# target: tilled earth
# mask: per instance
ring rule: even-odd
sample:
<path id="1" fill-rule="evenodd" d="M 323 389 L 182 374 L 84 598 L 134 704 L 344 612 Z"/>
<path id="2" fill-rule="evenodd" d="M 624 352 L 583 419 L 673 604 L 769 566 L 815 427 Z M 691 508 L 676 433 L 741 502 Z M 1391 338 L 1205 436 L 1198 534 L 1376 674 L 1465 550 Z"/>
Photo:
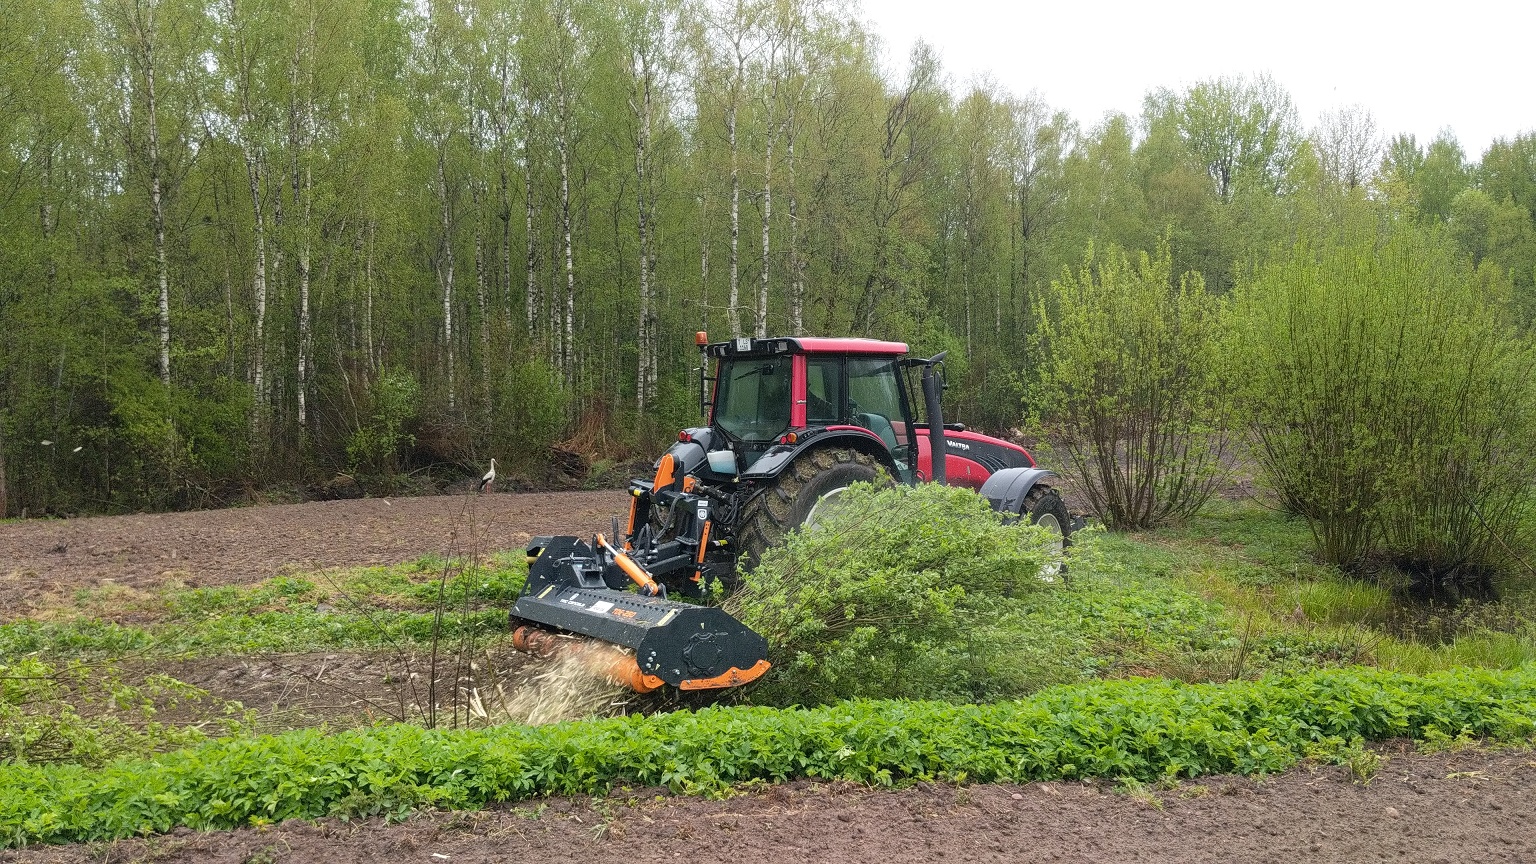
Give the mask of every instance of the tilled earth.
<path id="1" fill-rule="evenodd" d="M 585 534 L 608 530 L 612 516 L 625 512 L 628 500 L 620 491 L 435 496 L 416 498 L 347 500 L 201 511 L 53 520 L 36 520 L 0 525 L 0 619 L 24 617 L 52 597 L 110 583 L 143 590 L 168 582 L 201 586 L 257 582 L 290 571 L 400 563 L 428 555 L 459 556 L 519 548 L 531 536 L 545 534 Z"/>
<path id="2" fill-rule="evenodd" d="M 1536 752 L 1468 750 L 1427 756 L 1398 747 L 1368 786 L 1352 781 L 1340 767 L 1303 767 L 1271 778 L 1214 777 L 1132 795 L 1101 782 L 958 787 L 924 784 L 897 791 L 875 791 L 848 784 L 791 783 L 723 800 L 657 796 L 655 790 L 622 791 L 604 799 L 553 799 L 485 812 L 428 814 L 400 823 L 295 820 L 268 828 L 198 834 L 188 831 L 162 838 L 0 853 L 0 860 L 54 864 L 94 862 L 402 862 L 484 864 L 509 860 L 607 862 L 850 862 L 855 861 L 1140 862 L 1536 862 Z"/>

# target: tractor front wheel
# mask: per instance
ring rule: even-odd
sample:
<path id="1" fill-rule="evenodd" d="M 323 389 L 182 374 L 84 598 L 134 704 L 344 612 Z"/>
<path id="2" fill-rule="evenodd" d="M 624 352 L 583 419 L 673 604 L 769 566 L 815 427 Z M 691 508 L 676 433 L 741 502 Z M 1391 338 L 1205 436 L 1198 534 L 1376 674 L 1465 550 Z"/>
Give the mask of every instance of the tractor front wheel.
<path id="1" fill-rule="evenodd" d="M 803 454 L 777 476 L 772 483 L 755 494 L 745 505 L 735 537 L 738 576 L 756 566 L 764 550 L 782 541 L 789 532 L 810 522 L 819 521 L 825 514 L 825 505 L 854 483 L 875 481 L 879 476 L 877 460 L 865 453 L 851 448 L 822 447 Z"/>
<path id="2" fill-rule="evenodd" d="M 1039 578 L 1048 582 L 1067 578 L 1067 568 L 1062 556 L 1070 541 L 1068 535 L 1070 516 L 1063 500 L 1055 489 L 1045 485 L 1035 485 L 1026 496 L 1020 507 L 1020 517 L 1055 534 L 1051 550 L 1054 560 L 1040 569 Z"/>

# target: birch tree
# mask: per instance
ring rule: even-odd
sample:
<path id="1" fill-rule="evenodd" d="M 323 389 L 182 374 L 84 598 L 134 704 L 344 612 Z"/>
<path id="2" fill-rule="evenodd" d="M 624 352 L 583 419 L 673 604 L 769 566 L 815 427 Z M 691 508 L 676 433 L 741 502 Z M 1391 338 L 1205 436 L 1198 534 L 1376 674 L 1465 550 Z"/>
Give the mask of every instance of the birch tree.
<path id="1" fill-rule="evenodd" d="M 701 73 L 712 76 L 719 68 L 718 64 L 723 60 L 725 83 L 719 97 L 723 103 L 725 128 L 729 155 L 730 199 L 730 228 L 727 321 L 733 338 L 741 337 L 740 302 L 740 248 L 741 219 L 740 136 L 739 123 L 746 90 L 748 65 L 761 50 L 760 31 L 762 7 L 748 0 L 722 0 L 709 6 L 707 13 L 711 39 L 718 39 L 722 49 L 720 60 L 712 64 L 701 64 Z M 706 92 L 717 90 L 713 84 L 705 84 Z"/>
<path id="2" fill-rule="evenodd" d="M 421 71 L 421 129 L 432 151 L 439 234 L 433 259 L 435 276 L 439 288 L 442 314 L 442 348 L 440 353 L 446 381 L 446 402 L 450 411 L 457 407 L 455 320 L 456 261 L 454 240 L 459 183 L 449 183 L 450 150 L 463 127 L 464 83 L 460 51 L 463 21 L 460 9 L 449 0 L 434 0 L 428 6 L 423 35 L 424 49 Z"/>
<path id="3" fill-rule="evenodd" d="M 1334 183 L 1347 189 L 1359 188 L 1369 180 L 1382 148 L 1374 118 L 1363 105 L 1355 104 L 1324 113 L 1312 137 L 1324 172 Z"/>
<path id="4" fill-rule="evenodd" d="M 177 0 L 100 0 L 100 15 L 112 38 L 111 52 L 128 98 L 121 108 L 120 135 L 135 172 L 145 185 L 152 242 L 157 314 L 157 371 L 163 386 L 171 386 L 171 284 L 167 248 L 167 196 L 173 191 L 167 187 L 175 173 L 167 150 L 185 151 L 179 140 L 164 141 L 164 126 L 171 126 L 170 136 L 178 139 L 185 124 L 172 117 L 166 104 L 170 80 L 196 74 L 185 50 L 199 24 L 200 10 L 178 5 Z M 192 95 L 184 85 L 181 95 L 186 100 Z"/>
<path id="5" fill-rule="evenodd" d="M 623 5 L 620 16 L 621 36 L 628 53 L 629 92 L 627 104 L 631 117 L 635 183 L 635 206 L 638 244 L 636 268 L 638 286 L 636 398 L 636 411 L 643 418 L 656 397 L 658 369 L 658 323 L 655 278 L 656 263 L 655 226 L 658 211 L 656 130 L 667 122 L 666 113 L 671 105 L 677 61 L 680 1 L 631 0 Z"/>
<path id="6" fill-rule="evenodd" d="M 249 422 L 252 443 L 260 440 L 265 419 L 264 407 L 268 394 L 265 351 L 268 292 L 267 277 L 267 216 L 262 194 L 262 181 L 272 120 L 266 109 L 270 103 L 260 83 L 269 70 L 265 63 L 274 38 L 272 9 L 260 0 L 228 0 L 220 11 L 216 54 L 223 85 L 222 118 L 230 125 L 232 136 L 241 154 L 252 216 L 251 247 L 252 262 L 251 297 L 254 309 L 248 367 L 253 399 Z"/>

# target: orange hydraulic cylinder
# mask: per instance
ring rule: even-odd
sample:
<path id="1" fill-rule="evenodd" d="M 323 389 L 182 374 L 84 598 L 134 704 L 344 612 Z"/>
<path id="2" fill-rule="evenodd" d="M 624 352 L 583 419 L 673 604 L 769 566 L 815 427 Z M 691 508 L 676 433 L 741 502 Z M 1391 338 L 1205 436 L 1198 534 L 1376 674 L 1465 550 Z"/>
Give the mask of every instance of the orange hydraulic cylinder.
<path id="1" fill-rule="evenodd" d="M 648 595 L 654 596 L 660 593 L 660 588 L 654 580 L 642 567 L 623 552 L 612 547 L 600 533 L 596 539 L 599 546 L 613 554 L 617 566 Z"/>

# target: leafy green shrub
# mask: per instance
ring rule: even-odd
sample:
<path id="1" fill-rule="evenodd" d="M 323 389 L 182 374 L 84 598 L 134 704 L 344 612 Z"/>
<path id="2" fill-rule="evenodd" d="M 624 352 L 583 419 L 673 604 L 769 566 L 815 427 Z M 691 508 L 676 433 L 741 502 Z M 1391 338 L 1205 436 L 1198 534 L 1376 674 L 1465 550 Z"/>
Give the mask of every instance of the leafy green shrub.
<path id="1" fill-rule="evenodd" d="M 1005 525 L 984 499 L 968 489 L 932 485 L 880 488 L 860 483 L 841 495 L 833 512 L 813 528 L 793 534 L 783 546 L 770 550 L 727 605 L 743 622 L 768 638 L 777 672 L 760 693 L 761 698 L 808 703 L 829 702 L 840 698 L 901 696 L 971 700 L 999 695 L 997 668 L 1009 638 L 1000 628 L 1013 599 L 1047 586 L 1037 574 L 1049 559 L 1049 534 L 1031 525 Z"/>
<path id="2" fill-rule="evenodd" d="M 1442 236 L 1401 226 L 1384 243 L 1373 233 L 1358 234 L 1319 250 L 1303 246 L 1281 256 L 1246 280 L 1240 302 L 1244 326 L 1243 379 L 1258 461 L 1287 508 L 1309 520 L 1322 558 L 1339 566 L 1357 566 L 1378 550 L 1429 587 L 1473 581 L 1511 563 L 1511 554 L 1525 544 L 1531 479 L 1536 469 L 1536 352 L 1512 330 L 1497 298 L 1502 287 L 1457 261 Z"/>
<path id="3" fill-rule="evenodd" d="M 748 781 L 824 778 L 885 785 L 916 779 L 985 782 L 1019 782 L 1088 777 L 1128 778 L 1145 783 L 1209 773 L 1263 773 L 1284 770 L 1309 754 L 1337 750 L 1336 743 L 1404 737 L 1441 740 L 1462 735 L 1521 742 L 1536 734 L 1536 666 L 1510 672 L 1455 671 L 1421 678 L 1369 670 L 1336 670 L 1251 682 L 1196 686 L 1145 678 L 1052 689 L 1025 700 L 986 705 L 885 701 L 844 703 L 815 709 L 724 708 L 543 726 L 430 731 L 409 724 L 341 732 L 303 730 L 276 736 L 220 740 L 146 760 L 122 760 L 95 770 L 72 765 L 0 767 L 0 843 L 87 841 L 169 831 L 179 825 L 206 829 L 329 815 L 403 814 L 421 806 L 463 809 L 543 795 L 603 793 L 617 786 L 668 786 L 677 791 L 717 791 Z"/>
<path id="4" fill-rule="evenodd" d="M 204 724 L 188 725 L 155 721 L 157 713 L 187 702 L 203 702 L 209 693 L 163 675 L 148 675 L 140 685 L 126 682 L 120 669 L 110 665 L 93 666 L 75 661 L 56 666 L 35 658 L 23 658 L 13 663 L 0 664 L 0 762 L 31 764 L 65 762 L 96 766 L 122 755 L 182 747 L 205 740 Z M 228 734 L 247 729 L 245 719 L 232 702 L 214 727 Z"/>
<path id="5" fill-rule="evenodd" d="M 1226 448 L 1230 404 L 1224 348 L 1225 303 L 1206 292 L 1201 275 L 1191 271 L 1173 285 L 1171 252 L 1165 243 L 1154 258 L 1142 253 L 1136 266 L 1116 247 L 1097 259 L 1091 246 L 1078 276 L 1067 273 L 1053 283 L 1037 306 L 1039 380 L 1031 395 L 1032 409 L 1043 419 L 1048 435 L 1061 442 L 1095 513 L 1115 530 L 1150 528 L 1170 517 L 1189 515 L 1207 500 L 1222 477 L 1221 457 Z"/>
<path id="6" fill-rule="evenodd" d="M 526 470 L 547 467 L 549 448 L 561 435 L 567 424 L 566 412 L 569 398 L 559 372 L 546 362 L 531 359 L 509 367 L 500 383 L 496 398 L 495 424 L 491 432 L 492 452 L 500 454 L 503 461 Z"/>
<path id="7" fill-rule="evenodd" d="M 379 474 L 392 474 L 399 470 L 402 450 L 414 445 L 414 436 L 406 431 L 406 426 L 416 417 L 420 407 L 420 388 L 415 376 L 403 370 L 389 370 L 380 376 L 369 390 L 370 405 L 364 413 L 366 417 L 351 434 L 346 447 L 348 462 L 353 468 Z"/>

